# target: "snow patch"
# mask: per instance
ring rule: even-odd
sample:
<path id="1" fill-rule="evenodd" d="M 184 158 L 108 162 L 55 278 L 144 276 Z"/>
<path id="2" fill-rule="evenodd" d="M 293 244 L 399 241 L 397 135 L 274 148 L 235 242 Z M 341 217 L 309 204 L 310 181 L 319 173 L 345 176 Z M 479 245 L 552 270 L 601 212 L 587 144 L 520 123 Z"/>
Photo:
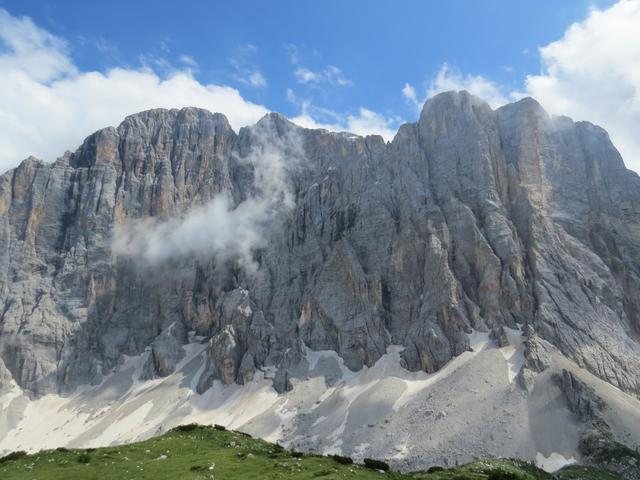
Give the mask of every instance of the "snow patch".
<path id="1" fill-rule="evenodd" d="M 203 424 L 219 423 L 235 429 L 271 408 L 279 398 L 268 380 L 258 373 L 255 380 L 244 386 L 224 386 L 218 381 L 202 395 L 196 393 L 195 387 L 204 368 L 206 344 L 192 343 L 182 346 L 186 354 L 178 364 L 175 372 L 167 377 L 143 381 L 140 377 L 149 352 L 136 356 L 123 356 L 124 361 L 116 371 L 104 377 L 99 385 L 81 387 L 70 396 L 48 395 L 27 402 L 24 410 L 17 413 L 9 412 L 7 408 L 12 400 L 25 395 L 16 384 L 7 394 L 0 396 L 0 417 L 13 414 L 9 424 L 15 424 L 14 428 L 0 434 L 0 455 L 18 449 L 30 451 L 63 446 L 94 447 L 140 440 L 165 431 L 179 424 L 195 422 Z"/>
<path id="2" fill-rule="evenodd" d="M 308 371 L 292 381 L 294 390 L 279 395 L 273 388 L 271 380 L 277 370 L 272 366 L 257 371 L 253 380 L 243 385 L 224 385 L 217 380 L 203 395 L 196 392 L 198 381 L 206 367 L 206 343 L 193 342 L 183 346 L 185 354 L 173 375 L 141 382 L 140 375 L 150 353 L 125 358 L 120 367 L 96 386 L 84 386 L 68 397 L 49 395 L 30 402 L 16 384 L 0 397 L 0 423 L 9 427 L 0 433 L 0 455 L 7 451 L 19 449 L 32 451 L 44 448 L 102 446 L 146 439 L 184 423 L 219 424 L 300 449 L 316 449 L 328 454 L 345 452 L 409 462 L 422 457 L 434 463 L 457 448 L 456 430 L 472 427 L 479 432 L 467 451 L 487 445 L 491 454 L 507 453 L 521 457 L 542 448 L 531 442 L 525 449 L 507 447 L 484 434 L 487 415 L 499 414 L 514 422 L 507 435 L 526 442 L 530 437 L 526 432 L 526 399 L 507 383 L 503 370 L 508 366 L 510 382 L 522 367 L 524 339 L 520 330 L 504 329 L 510 345 L 501 349 L 493 345 L 488 333 L 473 331 L 469 334 L 470 350 L 454 358 L 436 373 L 410 372 L 401 366 L 402 346 L 391 345 L 373 366 L 352 372 L 334 351 L 306 351 Z M 535 460 L 548 471 L 576 461 L 556 454 L 545 457 L 539 454 Z M 447 381 L 447 390 L 469 396 L 448 405 L 446 396 L 439 395 L 439 381 Z M 540 417 L 539 422 L 554 422 L 555 417 Z M 486 402 L 494 402 L 493 410 L 486 409 Z M 549 449 L 567 452 L 559 445 Z M 503 429 L 493 431 L 500 438 Z M 463 454 L 456 459 L 470 460 Z M 485 366 L 478 370 L 476 361 Z"/>
<path id="3" fill-rule="evenodd" d="M 509 367 L 508 372 L 508 379 L 511 384 L 522 368 L 525 362 L 524 351 L 524 344 L 525 338 L 521 329 L 511 329 L 507 327 L 503 327 L 509 343 L 509 345 L 499 349 L 507 362 Z"/>
<path id="4" fill-rule="evenodd" d="M 566 458 L 562 455 L 556 452 L 552 452 L 548 457 L 544 456 L 540 451 L 536 455 L 535 462 L 538 467 L 544 470 L 549 473 L 552 473 L 566 466 L 571 465 L 577 463 L 576 459 L 573 457 Z"/>

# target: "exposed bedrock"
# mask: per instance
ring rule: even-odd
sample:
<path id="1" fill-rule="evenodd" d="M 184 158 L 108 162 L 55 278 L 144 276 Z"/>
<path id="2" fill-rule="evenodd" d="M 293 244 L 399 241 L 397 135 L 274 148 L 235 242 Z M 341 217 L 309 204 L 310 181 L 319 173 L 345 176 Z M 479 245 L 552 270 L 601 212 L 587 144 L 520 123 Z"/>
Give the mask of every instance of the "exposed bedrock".
<path id="1" fill-rule="evenodd" d="M 208 342 L 208 358 L 197 388 L 204 391 L 213 381 L 246 383 L 258 369 L 273 376 L 276 389 L 284 391 L 305 361 L 305 348 L 336 351 L 351 370 L 374 364 L 391 344 L 403 345 L 402 362 L 408 370 L 436 371 L 453 357 L 469 349 L 468 332 L 521 327 L 529 334 L 527 367 L 545 369 L 543 346 L 548 344 L 599 377 L 628 392 L 640 394 L 640 178 L 626 168 L 604 130 L 590 124 L 547 115 L 532 98 L 494 109 L 466 92 L 448 92 L 427 101 L 417 123 L 402 125 L 393 141 L 297 127 L 278 114 L 270 114 L 254 126 L 234 132 L 223 115 L 194 108 L 146 111 L 126 118 L 118 128 L 106 128 L 88 137 L 79 149 L 50 164 L 31 158 L 0 177 L 0 359 L 17 383 L 33 395 L 68 390 L 85 383 L 97 383 L 127 356 L 152 349 L 142 377 L 167 376 L 182 358 L 181 346 L 193 334 Z M 251 268 L 234 256 L 200 250 L 194 255 L 166 254 L 158 262 L 113 251 L 114 237 L 132 226 L 155 225 L 175 220 L 221 196 L 236 208 L 270 195 L 283 197 L 257 230 L 259 239 L 250 247 Z M 281 178 L 267 178 L 253 162 L 267 144 L 278 147 L 285 166 Z"/>

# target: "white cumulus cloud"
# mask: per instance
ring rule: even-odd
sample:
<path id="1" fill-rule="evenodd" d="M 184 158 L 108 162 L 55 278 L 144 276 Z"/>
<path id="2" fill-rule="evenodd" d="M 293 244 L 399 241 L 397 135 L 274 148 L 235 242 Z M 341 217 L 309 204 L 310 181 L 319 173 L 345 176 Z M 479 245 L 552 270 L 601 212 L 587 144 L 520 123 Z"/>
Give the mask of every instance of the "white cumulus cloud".
<path id="1" fill-rule="evenodd" d="M 508 99 L 502 92 L 500 87 L 494 82 L 481 75 L 464 75 L 454 70 L 446 63 L 441 66 L 438 73 L 428 86 L 427 93 L 427 99 L 439 93 L 452 90 L 465 90 L 483 99 L 494 108 L 508 103 Z"/>
<path id="2" fill-rule="evenodd" d="M 640 54 L 640 0 L 622 0 L 606 10 L 592 9 L 586 19 L 570 26 L 561 39 L 540 48 L 543 70 L 541 74 L 527 76 L 524 91 L 538 100 L 550 112 L 569 116 L 576 120 L 586 120 L 601 126 L 608 131 L 614 143 L 621 153 L 628 167 L 640 172 Z"/>
<path id="3" fill-rule="evenodd" d="M 464 74 L 454 69 L 446 63 L 442 65 L 436 76 L 429 83 L 424 97 L 420 98 L 411 84 L 405 84 L 401 94 L 419 110 L 425 100 L 441 92 L 451 90 L 466 90 L 484 99 L 494 108 L 527 95 L 538 100 L 548 112 L 594 123 L 606 129 L 622 156 L 628 168 L 640 172 L 640 137 L 638 130 L 640 119 L 640 0 L 621 0 L 606 9 L 592 8 L 585 19 L 569 26 L 561 38 L 540 48 L 541 73 L 527 75 L 522 86 L 517 92 L 504 87 L 482 75 Z M 532 53 L 525 49 L 522 54 Z"/>
<path id="4" fill-rule="evenodd" d="M 503 94 L 503 89 L 497 84 L 484 76 L 480 75 L 463 74 L 451 67 L 448 63 L 441 64 L 441 66 L 435 78 L 430 81 L 423 96 L 419 96 L 414 86 L 408 83 L 405 84 L 401 92 L 404 98 L 419 112 L 426 100 L 440 93 L 453 90 L 456 91 L 465 90 L 483 99 L 489 103 L 492 108 L 497 108 L 507 103 L 512 96 Z"/>
<path id="5" fill-rule="evenodd" d="M 393 118 L 389 118 L 377 112 L 361 107 L 356 115 L 347 115 L 347 131 L 362 135 L 374 134 L 381 135 L 385 140 L 389 141 L 393 139 L 397 131 L 398 120 Z"/>
<path id="6" fill-rule="evenodd" d="M 29 17 L 16 17 L 0 7 L 0 136 L 0 173 L 15 166 L 24 158 L 33 155 L 47 161 L 53 161 L 67 150 L 74 150 L 86 136 L 103 127 L 118 125 L 126 115 L 152 108 L 175 108 L 194 106 L 224 113 L 236 130 L 243 126 L 252 125 L 269 111 L 267 107 L 245 100 L 237 89 L 223 85 L 202 83 L 194 77 L 199 65 L 193 57 L 183 54 L 178 57 L 177 66 L 163 58 L 151 55 L 140 55 L 141 68 L 115 68 L 105 71 L 81 71 L 73 61 L 66 41 L 39 27 Z M 294 120 L 309 128 L 326 128 L 332 130 L 347 130 L 359 134 L 380 134 L 390 141 L 399 121 L 362 107 L 354 114 L 340 114 L 327 109 L 303 109 Z M 265 87 L 268 81 L 249 59 L 258 51 L 252 44 L 239 48 L 231 62 L 236 77 L 242 84 L 253 87 Z M 351 83 L 337 67 L 330 65 L 318 72 L 318 80 L 341 86 Z"/>
<path id="7" fill-rule="evenodd" d="M 50 162 L 69 149 L 75 149 L 87 135 L 106 126 L 119 124 L 125 116 L 138 111 L 159 107 L 172 108 L 195 106 L 226 113 L 234 128 L 252 124 L 269 111 L 265 107 L 246 101 L 237 90 L 226 86 L 199 83 L 192 75 L 194 64 L 183 57 L 181 62 L 189 65 L 184 69 L 175 69 L 165 76 L 161 76 L 150 68 L 131 69 L 115 68 L 105 72 L 80 72 L 71 59 L 65 41 L 41 29 L 28 18 L 16 18 L 0 8 L 0 137 L 0 171 L 6 171 L 31 154 Z"/>
<path id="8" fill-rule="evenodd" d="M 4 10 L 0 8 L 0 45 L 4 45 L 4 49 L 0 49 L 0 72 L 6 72 L 14 70 L 20 70 L 36 81 L 45 82 L 58 78 L 63 75 L 71 75 L 76 73 L 76 68 L 68 57 L 67 46 L 65 41 L 39 28 L 28 17 L 20 18 L 14 17 Z"/>

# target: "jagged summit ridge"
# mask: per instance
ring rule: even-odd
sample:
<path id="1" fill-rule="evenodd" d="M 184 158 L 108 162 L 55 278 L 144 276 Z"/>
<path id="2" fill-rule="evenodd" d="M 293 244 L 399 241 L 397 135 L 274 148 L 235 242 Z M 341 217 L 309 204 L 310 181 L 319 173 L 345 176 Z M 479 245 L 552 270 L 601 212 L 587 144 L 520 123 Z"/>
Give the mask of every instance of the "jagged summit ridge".
<path id="1" fill-rule="evenodd" d="M 3 364 L 20 385 L 35 394 L 69 389 L 86 382 L 96 382 L 126 355 L 135 355 L 151 345 L 154 360 L 148 375 L 169 373 L 190 330 L 210 339 L 209 362 L 199 388 L 204 389 L 214 380 L 244 383 L 262 366 L 278 366 L 275 384 L 282 391 L 305 358 L 304 348 L 337 351 L 351 370 L 375 363 L 392 343 L 405 346 L 402 358 L 407 369 L 433 371 L 469 348 L 468 332 L 519 326 L 529 332 L 528 367 L 535 371 L 545 368 L 543 351 L 556 350 L 602 378 L 627 391 L 638 393 L 638 212 L 639 178 L 628 171 L 604 131 L 587 123 L 549 116 L 530 98 L 494 110 L 467 92 L 446 92 L 427 101 L 417 123 L 404 125 L 390 144 L 377 137 L 346 136 L 299 128 L 278 114 L 268 114 L 257 125 L 234 132 L 224 116 L 196 108 L 151 110 L 127 117 L 119 127 L 103 129 L 87 138 L 78 150 L 49 166 L 30 159 L 0 179 L 2 265 L 0 339 Z M 285 179 L 296 199 L 280 230 L 270 233 L 269 246 L 256 252 L 257 273 L 230 272 L 214 259 L 180 259 L 177 278 L 166 274 L 177 265 L 153 265 L 154 275 L 141 274 L 135 264 L 111 255 L 114 226 L 142 218 L 172 219 L 224 193 L 238 206 L 255 191 L 253 167 L 242 160 L 252 151 L 258 127 L 281 139 L 294 131 L 306 161 Z"/>
<path id="2" fill-rule="evenodd" d="M 31 158 L 0 177 L 0 448 L 48 448 L 66 442 L 85 447 L 146 437 L 188 420 L 227 423 L 298 448 L 388 458 L 403 468 L 423 468 L 431 462 L 466 461 L 475 456 L 512 456 L 547 461 L 555 452 L 566 459 L 581 455 L 581 438 L 594 439 L 593 430 L 633 446 L 640 444 L 640 352 L 640 178 L 627 169 L 605 131 L 588 123 L 548 115 L 533 98 L 494 109 L 466 92 L 447 92 L 427 101 L 417 122 L 402 125 L 393 140 L 301 128 L 279 114 L 268 114 L 253 126 L 234 131 L 224 116 L 195 108 L 147 111 L 127 117 L 118 127 L 100 130 L 52 164 Z"/>

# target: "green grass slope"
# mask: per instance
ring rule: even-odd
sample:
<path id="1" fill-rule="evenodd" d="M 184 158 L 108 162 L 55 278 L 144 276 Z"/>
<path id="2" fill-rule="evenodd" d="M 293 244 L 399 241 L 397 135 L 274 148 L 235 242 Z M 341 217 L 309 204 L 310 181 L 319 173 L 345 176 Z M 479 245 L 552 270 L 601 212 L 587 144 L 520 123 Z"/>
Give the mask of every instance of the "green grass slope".
<path id="1" fill-rule="evenodd" d="M 380 471 L 360 465 L 346 463 L 348 459 L 299 453 L 237 432 L 193 425 L 179 427 L 159 437 L 132 444 L 88 450 L 66 449 L 49 450 L 30 455 L 17 452 L 0 459 L 0 480 L 81 480 L 177 479 L 181 480 L 202 479 L 228 480 L 237 479 L 319 479 L 328 480 L 335 479 L 466 480 L 569 480 L 573 479 L 596 480 L 614 480 L 618 477 L 589 468 L 575 467 L 573 473 L 569 469 L 557 475 L 550 475 L 528 463 L 514 460 L 500 460 L 478 461 L 461 467 L 431 472 L 401 473 Z"/>

